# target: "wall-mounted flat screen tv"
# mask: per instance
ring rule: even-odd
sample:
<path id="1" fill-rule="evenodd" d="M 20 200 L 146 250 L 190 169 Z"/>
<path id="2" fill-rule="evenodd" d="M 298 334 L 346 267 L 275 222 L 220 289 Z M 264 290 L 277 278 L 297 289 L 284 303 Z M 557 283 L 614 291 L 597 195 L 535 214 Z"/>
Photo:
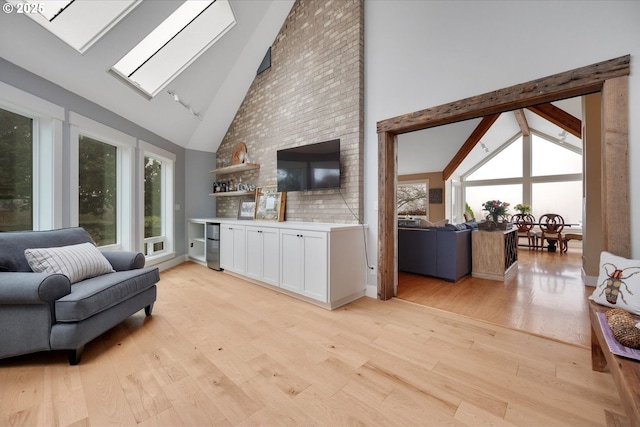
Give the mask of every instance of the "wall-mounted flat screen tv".
<path id="1" fill-rule="evenodd" d="M 277 190 L 283 192 L 314 190 L 340 189 L 340 139 L 326 141 L 277 151 Z"/>

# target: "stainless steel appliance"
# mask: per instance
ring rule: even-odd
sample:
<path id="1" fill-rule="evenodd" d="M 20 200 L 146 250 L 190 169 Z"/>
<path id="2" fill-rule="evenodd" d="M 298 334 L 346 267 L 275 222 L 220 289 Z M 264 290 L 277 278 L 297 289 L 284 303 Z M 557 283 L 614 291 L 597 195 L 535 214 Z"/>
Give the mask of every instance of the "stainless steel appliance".
<path id="1" fill-rule="evenodd" d="M 220 271 L 223 269 L 220 266 L 220 224 L 216 223 L 206 223 L 206 250 L 207 266 L 212 269 Z"/>

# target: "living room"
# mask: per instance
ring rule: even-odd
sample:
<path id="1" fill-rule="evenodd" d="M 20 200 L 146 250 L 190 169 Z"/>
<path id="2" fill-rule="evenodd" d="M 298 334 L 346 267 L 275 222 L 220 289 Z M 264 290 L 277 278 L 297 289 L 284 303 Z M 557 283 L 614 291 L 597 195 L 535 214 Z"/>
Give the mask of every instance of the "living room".
<path id="1" fill-rule="evenodd" d="M 192 103 L 198 89 L 175 90 L 179 100 L 205 116 L 202 122 L 166 93 L 150 102 L 117 81 L 94 85 L 90 73 L 71 84 L 65 75 L 82 68 L 83 58 L 105 57 L 101 73 L 119 59 L 125 49 L 109 53 L 124 38 L 115 31 L 109 32 L 110 45 L 99 42 L 82 57 L 24 16 L 1 14 L 0 75 L 2 99 L 12 105 L 21 104 L 20 97 L 45 99 L 43 110 L 58 106 L 50 115 L 59 118 L 60 144 L 51 156 L 61 171 L 50 184 L 52 220 L 40 219 L 42 229 L 78 225 L 71 189 L 72 149 L 70 139 L 73 126 L 91 125 L 69 113 L 76 112 L 98 124 L 115 130 L 162 150 L 159 156 L 175 155 L 171 256 L 160 261 L 160 265 L 178 265 L 187 258 L 187 218 L 237 215 L 237 200 L 209 197 L 217 160 L 229 157 L 236 142 L 246 142 L 251 160 L 261 164 L 259 176 L 249 178 L 259 185 L 275 184 L 275 149 L 338 138 L 348 144 L 343 191 L 346 203 L 367 226 L 369 264 L 379 269 L 379 212 L 385 208 L 379 204 L 378 140 L 376 122 L 629 54 L 637 56 L 639 35 L 634 20 L 639 6 L 629 2 L 587 2 L 546 5 L 535 2 L 504 3 L 478 2 L 462 6 L 445 2 L 327 2 L 292 2 L 274 32 L 251 58 L 249 83 L 240 91 L 239 100 L 215 105 Z M 286 220 L 357 223 L 338 193 L 292 194 L 287 198 Z M 174 332 L 180 327 L 198 334 L 205 333 L 194 313 L 179 313 L 178 307 L 158 300 L 151 325 L 156 336 L 163 336 L 163 309 L 184 321 L 169 328 Z M 140 208 L 135 205 L 128 231 L 121 233 L 122 249 L 141 249 L 144 241 Z M 175 288 L 166 292 L 186 310 L 199 299 L 182 300 L 176 289 L 196 287 L 209 270 L 194 271 L 188 284 L 173 275 L 160 277 Z M 345 46 L 334 40 L 327 29 L 318 30 L 330 40 L 320 49 L 307 30 L 321 21 L 349 33 Z M 342 69 L 345 74 L 340 82 L 333 82 L 331 68 L 313 85 L 314 73 L 332 59 L 342 63 L 347 55 L 358 57 Z M 112 345 L 138 328 L 139 318 L 132 319 L 105 339 Z M 629 162 L 635 165 L 639 157 L 634 138 L 640 133 L 639 123 L 629 121 Z M 640 100 L 633 95 L 639 78 L 632 72 L 629 77 L 629 116 L 636 117 Z M 631 212 L 638 211 L 637 171 L 630 168 L 629 197 Z M 367 294 L 373 302 L 379 294 L 379 271 L 367 275 Z M 628 233 L 631 255 L 639 257 L 640 235 L 633 222 Z M 156 18 L 144 27 L 158 24 L 152 3 L 140 5 L 138 20 Z M 97 349 L 88 348 L 81 369 L 91 376 L 91 361 L 102 360 Z M 351 109 L 331 111 L 331 100 L 319 110 L 306 102 L 320 102 L 326 95 Z M 308 74 L 279 73 L 285 58 L 305 69 Z M 255 71 L 271 45 L 272 68 L 257 77 Z M 45 355 L 29 360 L 63 375 L 59 358 L 53 368 Z M 19 360 L 2 366 L 3 382 L 21 368 Z M 206 318 L 232 337 L 229 324 L 236 316 L 224 319 Z M 99 102 L 101 90 L 116 92 L 119 102 Z M 365 324 L 374 329 L 376 320 L 360 318 L 357 333 L 367 334 Z M 2 417 L 14 416 L 26 406 L 16 403 L 13 413 L 3 408 Z M 173 122 L 176 128 L 167 134 L 156 122 Z M 29 51 L 15 49 L 16 38 L 30 45 Z M 185 89 L 190 79 L 200 87 L 206 79 L 182 78 Z M 310 101 L 296 95 L 302 86 L 309 91 Z M 287 38 L 285 22 L 300 35 Z M 564 40 L 571 54 L 556 48 L 559 40 Z M 329 314 L 311 310 L 310 318 L 324 318 Z M 207 350 L 214 351 L 214 338 L 206 337 Z M 224 284 L 215 279 L 217 292 L 225 295 Z M 295 311 L 304 313 L 307 306 L 292 302 Z M 211 292 L 198 288 L 196 294 L 210 299 Z M 132 352 L 128 376 L 136 372 Z M 270 304 L 277 304 L 261 290 L 257 292 Z M 232 357 L 225 359 L 228 367 L 239 367 Z M 289 46 L 294 52 L 277 51 L 276 46 Z M 226 95 L 232 87 L 221 85 L 219 90 Z M 177 352 L 168 357 L 176 361 L 184 354 Z M 210 79 L 225 82 L 224 76 L 215 75 Z M 281 92 L 269 92 L 277 82 Z M 218 303 L 210 303 L 211 310 L 223 307 Z M 68 415 L 74 423 L 83 417 Z M 204 306 L 194 311 L 204 316 Z M 250 290 L 236 297 L 250 297 Z M 537 26 L 546 21 L 544 32 Z M 145 338 L 152 347 L 160 346 Z M 233 279 L 242 290 L 245 285 Z M 343 28 L 354 28 L 354 35 Z M 207 390 L 215 396 L 213 385 Z M 589 365 L 582 354 L 583 366 Z"/>

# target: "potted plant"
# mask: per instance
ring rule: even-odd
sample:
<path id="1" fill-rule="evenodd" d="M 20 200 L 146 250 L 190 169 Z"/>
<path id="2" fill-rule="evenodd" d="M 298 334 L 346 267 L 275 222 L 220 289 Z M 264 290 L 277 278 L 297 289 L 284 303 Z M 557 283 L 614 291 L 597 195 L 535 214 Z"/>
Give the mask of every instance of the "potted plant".
<path id="1" fill-rule="evenodd" d="M 507 214 L 507 210 L 510 205 L 509 203 L 498 200 L 490 200 L 482 204 L 483 210 L 490 212 L 487 216 L 486 226 L 485 229 L 490 230 L 498 228 L 501 229 L 505 229 L 509 228 L 510 223 L 508 221 L 504 221 L 505 215 Z"/>
<path id="2" fill-rule="evenodd" d="M 516 210 L 520 213 L 522 214 L 526 214 L 531 212 L 531 208 L 530 205 L 519 203 L 513 208 Z"/>

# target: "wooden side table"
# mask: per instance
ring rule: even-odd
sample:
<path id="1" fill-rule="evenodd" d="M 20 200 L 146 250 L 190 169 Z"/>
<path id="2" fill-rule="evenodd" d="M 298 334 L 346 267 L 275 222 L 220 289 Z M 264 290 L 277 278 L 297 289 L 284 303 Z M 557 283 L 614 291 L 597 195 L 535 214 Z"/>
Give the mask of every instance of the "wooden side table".
<path id="1" fill-rule="evenodd" d="M 640 362 L 622 357 L 611 353 L 607 344 L 599 321 L 597 315 L 598 312 L 605 312 L 611 308 L 590 302 L 592 370 L 602 372 L 608 368 L 613 378 L 619 393 L 620 400 L 625 410 L 628 420 L 628 425 L 634 427 L 640 427 Z"/>
<path id="2" fill-rule="evenodd" d="M 517 228 L 504 231 L 502 230 L 489 231 L 475 230 L 472 233 L 472 276 L 475 277 L 499 281 L 504 281 L 513 276 L 517 271 Z"/>

